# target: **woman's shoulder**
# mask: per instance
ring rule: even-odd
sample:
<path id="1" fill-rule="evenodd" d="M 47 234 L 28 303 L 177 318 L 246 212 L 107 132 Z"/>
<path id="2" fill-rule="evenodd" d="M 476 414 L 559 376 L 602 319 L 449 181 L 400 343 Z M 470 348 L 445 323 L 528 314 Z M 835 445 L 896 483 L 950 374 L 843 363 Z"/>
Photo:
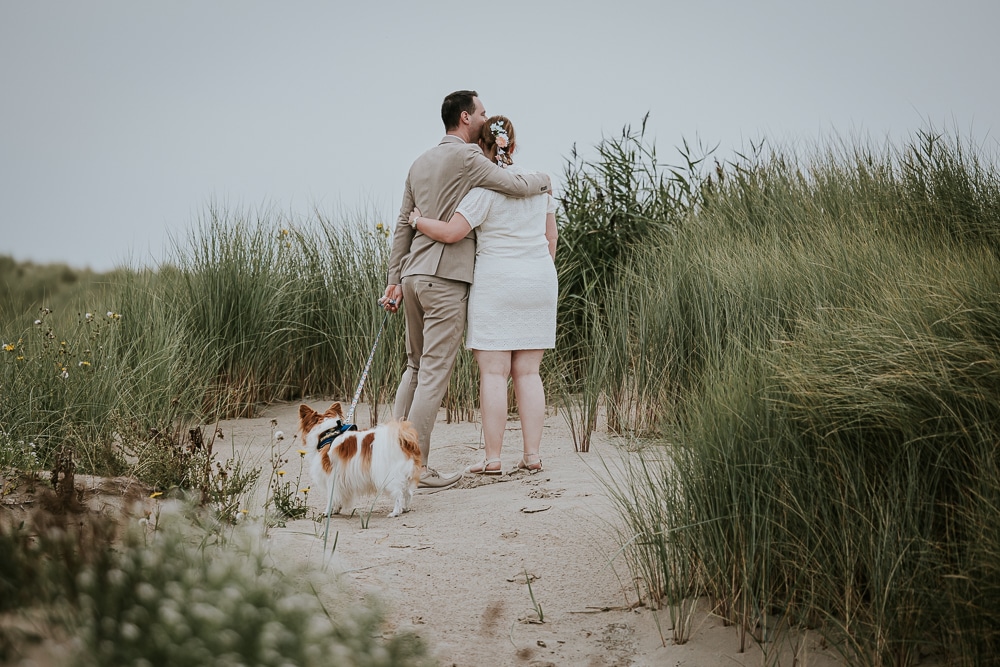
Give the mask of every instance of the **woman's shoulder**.
<path id="1" fill-rule="evenodd" d="M 503 197 L 499 193 L 481 186 L 477 186 L 470 189 L 464 196 L 459 204 L 458 211 L 470 206 L 483 205 L 487 205 L 491 199 Z"/>

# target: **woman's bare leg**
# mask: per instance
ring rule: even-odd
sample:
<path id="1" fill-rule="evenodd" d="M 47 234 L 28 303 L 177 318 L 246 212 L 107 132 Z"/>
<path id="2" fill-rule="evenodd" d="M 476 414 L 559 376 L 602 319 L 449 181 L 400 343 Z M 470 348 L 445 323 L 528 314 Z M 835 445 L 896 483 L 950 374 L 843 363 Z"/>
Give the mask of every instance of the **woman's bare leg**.
<path id="1" fill-rule="evenodd" d="M 480 399 L 483 433 L 485 444 L 485 458 L 488 460 L 500 458 L 507 418 L 507 383 L 510 376 L 512 355 L 511 351 L 473 350 L 480 372 Z M 498 464 L 492 464 L 487 468 L 491 470 L 499 468 Z"/>
<path id="2" fill-rule="evenodd" d="M 511 363 L 514 390 L 517 401 L 522 430 L 524 453 L 524 462 L 530 467 L 538 467 L 540 443 L 545 414 L 545 395 L 539 371 L 543 350 L 517 350 L 512 352 Z"/>

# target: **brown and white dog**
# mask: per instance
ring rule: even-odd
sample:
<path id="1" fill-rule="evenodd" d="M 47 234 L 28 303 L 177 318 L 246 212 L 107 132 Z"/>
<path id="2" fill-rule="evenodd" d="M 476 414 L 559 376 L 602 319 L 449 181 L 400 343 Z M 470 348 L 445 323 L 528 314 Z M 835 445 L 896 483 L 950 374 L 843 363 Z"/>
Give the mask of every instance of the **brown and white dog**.
<path id="1" fill-rule="evenodd" d="M 334 403 L 322 415 L 303 403 L 299 408 L 300 426 L 299 433 L 310 461 L 309 467 L 316 493 L 313 497 L 320 499 L 325 509 L 329 500 L 329 483 L 333 485 L 332 513 L 339 513 L 342 508 L 350 508 L 353 497 L 384 491 L 394 500 L 394 510 L 387 516 L 395 517 L 407 511 L 420 477 L 421 458 L 417 434 L 409 422 L 394 420 L 369 430 L 339 432 L 344 417 L 340 403 Z"/>

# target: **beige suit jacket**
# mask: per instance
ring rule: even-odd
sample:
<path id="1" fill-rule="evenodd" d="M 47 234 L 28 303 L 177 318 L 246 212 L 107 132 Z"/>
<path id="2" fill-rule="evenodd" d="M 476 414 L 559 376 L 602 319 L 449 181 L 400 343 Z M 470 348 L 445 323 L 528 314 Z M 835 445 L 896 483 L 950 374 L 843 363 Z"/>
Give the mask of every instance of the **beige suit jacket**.
<path id="1" fill-rule="evenodd" d="M 467 143 L 454 135 L 446 135 L 438 145 L 419 156 L 411 166 L 406 182 L 399 216 L 394 230 L 388 270 L 388 284 L 400 284 L 403 277 L 411 275 L 431 275 L 468 283 L 472 283 L 475 260 L 475 231 L 454 244 L 439 243 L 412 229 L 408 221 L 410 212 L 417 206 L 423 216 L 441 220 L 450 220 L 462 198 L 474 187 L 481 187 L 519 198 L 549 192 L 549 176 L 542 174 L 518 175 L 510 173 L 489 160 L 476 143 Z"/>

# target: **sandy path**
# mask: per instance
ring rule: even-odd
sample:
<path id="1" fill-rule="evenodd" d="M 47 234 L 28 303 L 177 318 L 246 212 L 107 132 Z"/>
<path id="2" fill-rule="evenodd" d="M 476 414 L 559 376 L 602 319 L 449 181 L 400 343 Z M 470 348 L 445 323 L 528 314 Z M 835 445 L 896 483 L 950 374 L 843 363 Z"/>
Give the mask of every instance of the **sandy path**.
<path id="1" fill-rule="evenodd" d="M 362 528 L 361 512 L 368 512 L 371 500 L 363 500 L 355 517 L 334 516 L 330 531 L 338 539 L 333 557 L 323 558 L 322 522 L 304 518 L 271 531 L 271 548 L 276 564 L 308 562 L 329 572 L 332 592 L 340 583 L 359 596 L 376 596 L 386 604 L 391 629 L 410 629 L 424 638 L 442 665 L 762 665 L 762 655 L 758 646 L 740 654 L 737 633 L 711 614 L 700 615 L 692 641 L 678 647 L 669 641 L 670 619 L 665 610 L 657 613 L 667 644 L 662 643 L 652 610 L 630 608 L 637 599 L 615 535 L 616 513 L 597 476 L 616 466 L 623 454 L 610 439 L 598 435 L 589 454 L 576 454 L 562 415 L 548 416 L 541 449 L 546 470 L 537 474 L 517 473 L 496 478 L 469 477 L 454 488 L 430 493 L 418 492 L 411 512 L 393 520 L 386 517 L 392 505 L 385 497 L 377 500 L 367 528 Z M 289 474 L 298 471 L 297 403 L 267 407 L 259 418 L 222 423 L 223 433 L 245 462 L 264 467 L 256 507 L 262 507 L 275 427 L 287 435 L 281 446 L 287 457 Z M 444 472 L 461 469 L 481 458 L 479 424 L 445 424 L 442 411 L 432 442 L 431 465 Z M 519 428 L 515 421 L 508 424 L 503 458 L 506 471 L 514 467 L 521 450 Z M 828 665 L 837 663 L 820 654 L 811 640 L 798 664 Z M 524 572 L 533 576 L 532 591 L 544 615 L 544 624 L 526 622 L 534 613 Z M 370 423 L 367 408 L 360 408 L 357 422 L 364 428 Z M 316 513 L 326 508 L 320 498 L 310 499 Z M 330 401 L 309 401 L 313 408 L 324 410 Z"/>

